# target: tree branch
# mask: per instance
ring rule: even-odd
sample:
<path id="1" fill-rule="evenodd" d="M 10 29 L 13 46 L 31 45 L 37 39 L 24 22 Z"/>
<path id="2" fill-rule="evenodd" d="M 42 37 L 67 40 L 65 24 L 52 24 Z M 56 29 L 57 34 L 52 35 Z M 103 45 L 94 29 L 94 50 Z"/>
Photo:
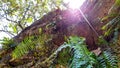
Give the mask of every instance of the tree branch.
<path id="1" fill-rule="evenodd" d="M 16 36 L 14 34 L 9 31 L 4 30 L 0 30 L 0 32 L 3 32 L 7 34 L 11 37 Z"/>
<path id="2" fill-rule="evenodd" d="M 22 26 L 20 21 L 18 21 L 18 22 L 13 20 L 9 18 L 8 19 L 8 14 L 12 12 L 8 12 L 10 11 L 4 9 L 3 7 L 2 10 L 4 13 L 5 17 L 4 18 L 8 21 L 10 21 L 14 23 L 18 24 L 19 27 L 23 30 L 24 29 L 23 26 Z"/>
<path id="3" fill-rule="evenodd" d="M 27 8 L 26 7 L 24 14 L 23 12 L 23 16 L 19 22 L 18 20 L 18 23 L 19 27 L 23 30 L 24 29 L 22 25 L 21 24 L 21 20 L 25 19 L 25 17 L 30 7 L 30 3 Z M 25 22 L 25 24 L 26 24 L 26 23 Z"/>

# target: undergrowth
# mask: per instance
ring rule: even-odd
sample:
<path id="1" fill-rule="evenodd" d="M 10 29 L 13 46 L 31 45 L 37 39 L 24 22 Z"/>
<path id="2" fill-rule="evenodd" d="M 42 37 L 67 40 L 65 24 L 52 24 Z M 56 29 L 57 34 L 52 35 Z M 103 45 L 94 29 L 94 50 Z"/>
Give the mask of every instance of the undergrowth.
<path id="1" fill-rule="evenodd" d="M 88 50 L 84 41 L 85 41 L 85 39 L 81 37 L 70 37 L 68 41 L 66 42 L 61 46 L 56 51 L 53 56 L 54 57 L 55 57 L 52 65 L 51 66 L 52 68 L 56 68 L 57 65 L 63 65 L 64 67 L 71 68 L 118 68 L 117 64 L 117 60 L 116 56 L 114 56 L 111 52 L 106 50 L 105 52 L 104 50 L 100 56 L 96 56 L 93 52 L 91 52 Z"/>
<path id="2" fill-rule="evenodd" d="M 41 47 L 47 42 L 50 40 L 51 36 L 44 34 L 39 35 L 41 36 L 33 36 L 27 37 L 20 43 L 16 46 L 12 53 L 12 56 L 14 59 L 19 58 L 23 56 L 29 52 L 30 51 L 34 49 L 35 49 L 36 46 L 41 46 Z"/>

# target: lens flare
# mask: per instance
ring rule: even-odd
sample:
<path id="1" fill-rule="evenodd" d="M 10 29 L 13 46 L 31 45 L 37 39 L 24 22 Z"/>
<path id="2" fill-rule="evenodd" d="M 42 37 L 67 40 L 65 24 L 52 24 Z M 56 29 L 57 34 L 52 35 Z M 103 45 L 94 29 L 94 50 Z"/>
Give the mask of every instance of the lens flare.
<path id="1" fill-rule="evenodd" d="M 86 1 L 84 0 L 64 0 L 64 3 L 68 4 L 69 8 L 76 9 L 80 8 L 80 6 Z"/>

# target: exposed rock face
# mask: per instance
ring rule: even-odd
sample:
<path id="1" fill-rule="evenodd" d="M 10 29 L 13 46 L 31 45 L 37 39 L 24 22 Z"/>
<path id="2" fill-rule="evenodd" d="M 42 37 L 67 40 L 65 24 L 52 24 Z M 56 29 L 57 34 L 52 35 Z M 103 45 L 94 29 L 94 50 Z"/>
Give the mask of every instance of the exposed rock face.
<path id="1" fill-rule="evenodd" d="M 96 45 L 97 37 L 93 31 L 89 26 L 81 15 L 79 11 L 77 10 L 67 9 L 69 10 L 61 10 L 57 9 L 57 10 L 50 12 L 44 16 L 40 19 L 34 22 L 33 24 L 26 28 L 22 31 L 13 39 L 17 42 L 21 42 L 25 37 L 35 35 L 39 35 L 39 28 L 42 28 L 43 32 L 47 34 L 51 34 L 55 37 L 53 37 L 53 41 L 55 45 L 61 45 L 64 41 L 64 36 L 68 36 L 73 35 L 81 36 L 86 38 L 86 43 L 87 43 L 89 48 L 92 50 L 92 49 L 96 49 L 97 48 Z M 100 28 L 103 24 L 104 23 L 100 23 L 99 18 L 101 18 L 105 16 L 110 8 L 114 2 L 114 0 L 87 0 L 84 5 L 83 5 L 81 9 L 82 9 L 83 13 L 86 14 L 88 19 L 95 29 L 99 34 L 99 35 L 102 34 L 102 30 L 101 32 Z M 47 28 L 45 27 L 51 24 L 51 23 L 54 24 L 54 28 Z M 87 3 L 88 1 L 88 5 Z"/>

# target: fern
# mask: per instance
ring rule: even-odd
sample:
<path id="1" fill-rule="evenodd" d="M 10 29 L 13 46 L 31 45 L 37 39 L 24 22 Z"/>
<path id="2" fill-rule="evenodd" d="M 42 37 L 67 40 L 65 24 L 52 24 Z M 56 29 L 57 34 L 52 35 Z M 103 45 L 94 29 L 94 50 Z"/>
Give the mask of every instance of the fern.
<path id="1" fill-rule="evenodd" d="M 115 29 L 120 29 L 120 23 L 119 25 L 120 20 L 120 16 L 118 16 L 116 17 L 109 22 L 104 26 L 102 28 L 103 30 L 107 30 L 107 32 L 105 32 L 105 36 L 107 36 L 111 34 L 111 33 L 115 31 Z"/>
<path id="2" fill-rule="evenodd" d="M 104 37 L 110 37 L 108 36 L 113 35 L 113 38 L 111 40 L 113 43 L 114 44 L 117 42 L 119 34 L 120 26 L 120 16 L 116 16 L 116 17 L 112 19 L 112 20 L 102 27 L 102 29 L 106 31 L 104 34 Z"/>
<path id="3" fill-rule="evenodd" d="M 0 43 L 4 46 L 2 48 L 6 50 L 8 49 L 16 46 L 16 43 L 13 41 L 14 40 L 6 37 L 4 37 L 3 40 L 2 39 Z"/>
<path id="4" fill-rule="evenodd" d="M 33 41 L 34 37 L 27 37 L 29 38 L 25 38 L 15 49 L 12 53 L 12 57 L 14 58 L 18 58 L 22 56 L 27 53 L 29 53 L 27 52 L 35 47 L 35 43 L 37 42 Z"/>
<path id="5" fill-rule="evenodd" d="M 100 68 L 118 68 L 116 56 L 115 56 L 109 52 L 108 51 L 104 51 L 100 57 L 98 57 L 99 64 Z"/>
<path id="6" fill-rule="evenodd" d="M 84 38 L 80 37 L 81 38 L 77 37 L 70 37 L 67 42 L 68 43 L 65 43 L 61 46 L 55 51 L 54 55 L 50 56 L 49 60 L 47 61 L 50 61 L 50 58 L 53 57 L 54 57 L 54 62 L 53 60 L 52 68 L 56 67 L 55 66 L 55 62 L 58 64 L 62 65 L 69 68 L 115 68 L 119 67 L 117 65 L 117 61 L 116 56 L 113 56 L 112 53 L 111 53 L 107 51 L 103 51 L 103 52 L 100 57 L 97 56 L 93 53 L 88 50 L 84 42 L 85 40 Z"/>
<path id="7" fill-rule="evenodd" d="M 37 46 L 45 45 L 43 44 L 46 43 L 49 39 L 50 41 L 50 37 L 52 37 L 45 34 L 41 34 L 40 36 L 34 36 L 26 37 L 22 42 L 17 45 L 12 53 L 12 56 L 14 59 L 19 58 L 23 56 L 29 52 L 31 50 L 32 50 Z"/>
<path id="8" fill-rule="evenodd" d="M 96 66 L 97 62 L 95 59 L 96 58 L 92 58 L 96 56 L 92 53 L 90 52 L 89 51 L 86 47 L 85 42 L 84 44 L 85 39 L 83 38 L 73 37 L 75 38 L 71 37 L 70 36 L 69 44 L 72 44 L 71 47 L 74 48 L 73 52 L 74 50 L 73 54 L 74 52 L 72 62 L 70 63 L 69 68 L 93 68 L 95 64 Z"/>
<path id="9" fill-rule="evenodd" d="M 56 62 L 58 63 L 65 66 L 66 65 L 68 65 L 68 63 L 72 57 L 70 53 L 70 49 L 71 48 L 67 47 L 63 49 L 62 49 L 58 55 L 60 55 L 56 57 L 60 59 Z"/>
<path id="10" fill-rule="evenodd" d="M 106 31 L 104 35 L 105 36 L 111 36 L 109 35 L 114 34 L 114 38 L 112 39 L 114 43 L 115 42 L 119 39 L 118 38 L 120 27 L 120 9 L 119 11 L 120 5 L 120 0 L 116 0 L 114 4 L 109 11 L 109 13 L 106 17 L 102 18 L 105 20 L 106 19 L 110 20 L 107 24 L 102 27 L 102 29 Z"/>
<path id="11" fill-rule="evenodd" d="M 59 49 L 55 51 L 57 52 L 53 54 L 56 54 L 56 59 L 53 61 L 58 63 L 56 64 L 60 64 L 68 67 L 69 68 L 83 68 L 90 67 L 88 68 L 92 67 L 97 66 L 97 64 L 96 66 L 97 62 L 95 58 L 97 57 L 92 53 L 90 52 L 89 51 L 86 47 L 85 43 L 85 39 L 81 37 L 70 37 L 68 40 L 68 41 L 58 48 Z"/>

